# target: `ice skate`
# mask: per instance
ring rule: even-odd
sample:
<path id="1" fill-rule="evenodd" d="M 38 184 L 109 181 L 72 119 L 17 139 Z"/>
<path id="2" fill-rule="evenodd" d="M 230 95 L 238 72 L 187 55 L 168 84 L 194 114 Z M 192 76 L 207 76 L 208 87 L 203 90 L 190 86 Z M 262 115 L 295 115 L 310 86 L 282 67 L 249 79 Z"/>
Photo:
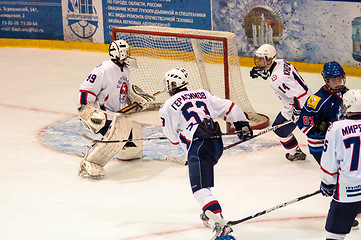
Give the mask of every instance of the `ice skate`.
<path id="1" fill-rule="evenodd" d="M 210 224 L 209 223 L 209 219 L 205 214 L 204 212 L 200 214 L 200 217 L 202 221 L 205 226 L 211 228 Z"/>
<path id="2" fill-rule="evenodd" d="M 90 178 L 96 179 L 100 179 L 105 176 L 105 172 L 104 168 L 96 164 L 89 162 L 84 159 L 83 159 L 80 164 L 80 166 L 78 170 L 78 176 L 84 177 L 85 178 L 89 177 Z"/>
<path id="3" fill-rule="evenodd" d="M 215 234 L 211 240 L 234 240 L 236 239 L 236 235 L 234 233 L 232 228 L 228 226 L 224 225 L 222 226 L 218 223 L 216 222 L 214 227 L 213 232 L 215 232 Z"/>
<path id="4" fill-rule="evenodd" d="M 302 152 L 302 150 L 298 147 L 297 146 L 296 153 L 292 155 L 292 154 L 288 153 L 284 156 L 289 160 L 292 161 L 305 160 L 306 156 L 306 154 Z"/>
<path id="5" fill-rule="evenodd" d="M 355 219 L 352 225 L 351 231 L 352 230 L 359 230 L 359 224 L 358 220 Z"/>

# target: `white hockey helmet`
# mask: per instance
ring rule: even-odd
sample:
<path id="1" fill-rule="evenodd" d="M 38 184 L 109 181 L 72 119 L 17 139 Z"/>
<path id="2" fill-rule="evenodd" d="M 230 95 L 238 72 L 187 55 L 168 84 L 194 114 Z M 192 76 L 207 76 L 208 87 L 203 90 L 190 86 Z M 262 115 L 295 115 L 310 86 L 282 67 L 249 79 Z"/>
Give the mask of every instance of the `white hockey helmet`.
<path id="1" fill-rule="evenodd" d="M 130 56 L 130 48 L 128 44 L 125 40 L 114 40 L 109 46 L 109 54 L 111 58 L 111 59 L 122 60 L 124 61 L 126 59 Z"/>
<path id="2" fill-rule="evenodd" d="M 260 67 L 263 68 L 267 68 L 267 67 L 272 65 L 276 58 L 277 54 L 275 47 L 269 44 L 263 44 L 256 50 L 255 55 L 254 62 L 255 60 L 255 65 Z M 265 63 L 265 66 L 259 66 L 258 61 L 256 61 L 260 58 L 263 58 Z"/>
<path id="3" fill-rule="evenodd" d="M 346 115 L 350 113 L 361 113 L 361 90 L 359 89 L 354 89 L 347 91 L 343 96 L 342 109 L 346 114 Z"/>
<path id="4" fill-rule="evenodd" d="M 166 88 L 171 96 L 179 92 L 187 89 L 188 79 L 188 75 L 187 71 L 183 68 L 181 68 L 177 67 L 169 71 L 165 74 L 165 78 L 164 80 Z"/>

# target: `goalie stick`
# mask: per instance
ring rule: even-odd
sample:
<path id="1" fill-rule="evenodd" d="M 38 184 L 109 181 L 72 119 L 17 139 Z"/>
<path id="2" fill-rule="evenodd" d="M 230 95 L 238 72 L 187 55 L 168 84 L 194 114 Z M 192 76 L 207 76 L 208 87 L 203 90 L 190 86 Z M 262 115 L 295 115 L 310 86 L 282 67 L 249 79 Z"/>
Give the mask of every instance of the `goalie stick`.
<path id="1" fill-rule="evenodd" d="M 140 141 L 157 140 L 164 140 L 168 138 L 164 137 L 153 137 L 145 138 L 133 139 L 115 140 L 111 140 L 107 141 L 97 140 L 93 138 L 92 138 L 87 135 L 83 133 L 78 133 L 86 139 L 95 143 L 112 143 L 127 142 Z"/>
<path id="2" fill-rule="evenodd" d="M 318 190 L 312 193 L 308 194 L 307 194 L 297 198 L 270 208 L 244 218 L 239 220 L 231 221 L 222 218 L 213 213 L 212 211 L 208 210 L 205 211 L 206 216 L 214 221 L 219 223 L 220 225 L 225 226 L 225 225 L 230 226 L 238 224 L 251 219 L 255 218 L 273 211 L 300 201 L 308 198 L 318 194 L 322 191 Z"/>
<path id="3" fill-rule="evenodd" d="M 235 146 L 252 139 L 269 132 L 272 131 L 273 131 L 281 127 L 290 123 L 295 122 L 291 120 L 290 120 L 288 121 L 287 121 L 278 125 L 273 126 L 266 129 L 262 130 L 256 134 L 251 137 L 244 140 L 241 140 L 229 145 L 224 147 L 223 150 L 227 150 L 228 149 Z"/>
<path id="4" fill-rule="evenodd" d="M 106 114 L 115 116 L 124 114 L 125 113 L 126 113 L 135 108 L 139 105 L 137 102 L 134 103 L 125 107 L 117 112 L 105 111 L 104 110 L 93 107 L 94 109 L 98 109 L 97 110 Z M 157 92 L 152 95 L 154 97 L 166 91 L 166 89 L 162 89 L 164 90 L 161 90 Z"/>

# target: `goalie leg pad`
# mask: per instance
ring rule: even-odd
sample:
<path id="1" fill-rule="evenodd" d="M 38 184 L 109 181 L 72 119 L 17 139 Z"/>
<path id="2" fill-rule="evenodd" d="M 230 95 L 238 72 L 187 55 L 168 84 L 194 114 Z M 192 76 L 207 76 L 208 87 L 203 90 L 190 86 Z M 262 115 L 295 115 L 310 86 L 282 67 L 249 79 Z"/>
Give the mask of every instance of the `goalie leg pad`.
<path id="1" fill-rule="evenodd" d="M 118 152 L 115 157 L 120 160 L 125 160 L 138 159 L 143 157 L 143 141 L 135 141 L 133 142 L 127 142 Z M 129 135 L 124 138 L 126 139 L 140 139 L 143 137 L 142 130 L 142 125 L 136 122 L 132 121 L 131 123 L 132 125 L 131 130 Z"/>
<path id="2" fill-rule="evenodd" d="M 88 152 L 85 157 L 85 161 L 104 167 L 117 153 L 119 149 L 123 148 L 126 143 L 127 142 L 107 143 L 96 142 Z M 108 130 L 101 140 L 104 141 L 122 140 L 127 139 L 123 136 L 129 136 L 131 129 L 131 121 L 126 118 L 127 117 L 121 116 L 115 116 Z"/>

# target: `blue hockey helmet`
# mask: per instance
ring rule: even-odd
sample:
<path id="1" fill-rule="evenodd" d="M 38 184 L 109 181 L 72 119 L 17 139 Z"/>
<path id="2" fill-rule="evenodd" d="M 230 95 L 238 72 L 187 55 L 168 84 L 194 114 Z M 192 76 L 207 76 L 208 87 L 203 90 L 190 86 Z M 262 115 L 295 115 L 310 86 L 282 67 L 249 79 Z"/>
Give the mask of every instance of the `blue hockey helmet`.
<path id="1" fill-rule="evenodd" d="M 329 90 L 335 93 L 337 93 L 341 92 L 344 88 L 346 80 L 345 73 L 342 67 L 338 62 L 334 61 L 330 62 L 329 62 L 324 65 L 323 70 L 321 74 L 322 75 L 326 85 Z M 340 81 L 341 79 L 342 81 L 341 85 L 338 85 L 336 82 Z M 333 79 L 332 82 L 330 82 L 330 79 Z M 336 83 L 337 85 L 334 84 Z"/>
<path id="2" fill-rule="evenodd" d="M 328 79 L 333 78 L 342 77 L 346 74 L 345 73 L 343 69 L 339 63 L 335 61 L 331 61 L 333 62 L 329 62 L 324 65 L 322 73 L 323 78 Z"/>

